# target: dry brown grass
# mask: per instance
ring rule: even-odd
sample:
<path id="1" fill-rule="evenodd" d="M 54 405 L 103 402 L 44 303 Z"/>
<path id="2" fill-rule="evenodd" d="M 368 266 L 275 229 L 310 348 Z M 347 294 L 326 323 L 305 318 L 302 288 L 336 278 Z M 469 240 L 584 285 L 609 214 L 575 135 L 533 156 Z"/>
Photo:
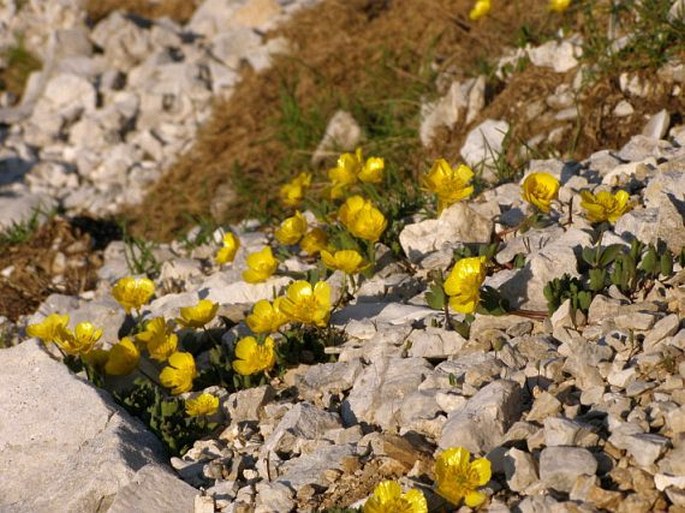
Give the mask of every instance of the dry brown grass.
<path id="1" fill-rule="evenodd" d="M 121 10 L 147 18 L 152 19 L 160 18 L 165 16 L 182 23 L 188 21 L 201 1 L 199 0 L 87 0 L 86 6 L 86 10 L 91 21 L 95 23 L 105 17 L 110 13 L 116 10 Z"/>
<path id="2" fill-rule="evenodd" d="M 93 288 L 97 280 L 97 270 L 102 264 L 101 250 L 95 250 L 92 237 L 63 218 L 54 218 L 43 225 L 25 241 L 17 244 L 0 244 L 0 268 L 4 269 L 12 267 L 12 273 L 0 277 L 0 314 L 15 322 L 20 316 L 33 313 L 49 294 L 56 293 L 75 295 Z M 65 259 L 64 266 L 56 265 L 57 259 Z M 62 278 L 56 283 L 54 279 L 58 274 Z"/>

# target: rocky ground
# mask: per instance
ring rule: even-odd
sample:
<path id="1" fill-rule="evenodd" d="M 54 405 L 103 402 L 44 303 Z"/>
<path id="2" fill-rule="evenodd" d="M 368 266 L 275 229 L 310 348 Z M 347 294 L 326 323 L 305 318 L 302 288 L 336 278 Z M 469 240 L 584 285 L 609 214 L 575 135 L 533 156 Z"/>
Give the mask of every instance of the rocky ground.
<path id="1" fill-rule="evenodd" d="M 56 311 L 103 328 L 106 347 L 116 342 L 131 322 L 110 294 L 113 283 L 132 272 L 125 242 L 104 240 L 96 257 L 81 246 L 99 244 L 89 230 L 50 229 L 43 264 L 3 258 L 3 290 L 30 288 L 10 279 L 17 268 L 24 276 L 45 273 L 37 285 L 47 297 L 26 307 L 36 313 L 7 312 L 0 360 L 0 465 L 0 511 L 289 512 L 361 505 L 381 480 L 392 479 L 423 491 L 435 512 L 444 506 L 432 490 L 435 455 L 457 445 L 490 460 L 493 471 L 483 512 L 685 511 L 685 394 L 685 331 L 681 323 L 685 306 L 685 131 L 681 113 L 664 109 L 643 118 L 623 147 L 598 149 L 581 160 L 527 159 L 525 172 L 546 171 L 560 180 L 559 200 L 547 224 L 517 231 L 529 212 L 518 181 L 485 188 L 479 195 L 445 209 L 439 216 L 416 215 L 405 221 L 399 240 L 404 258 L 378 243 L 376 271 L 332 315 L 331 324 L 341 335 L 319 358 L 303 359 L 257 386 L 236 390 L 212 385 L 206 389 L 221 398 L 216 430 L 173 458 L 154 434 L 103 391 L 63 365 L 58 354 L 24 335 L 24 327 Z M 124 204 L 144 201 L 144 191 L 187 148 L 218 97 L 232 94 L 244 65 L 265 70 L 272 54 L 287 51 L 288 41 L 263 37 L 269 29 L 314 1 L 204 1 L 187 24 L 127 17 L 116 11 L 89 28 L 82 8 L 73 2 L 30 2 L 21 9 L 11 0 L 0 7 L 3 38 L 19 31 L 44 64 L 41 72 L 32 75 L 20 103 L 0 97 L 0 207 L 5 228 L 33 217 L 37 204 L 70 219 L 85 212 L 92 218 L 114 213 Z M 258 299 L 271 299 L 292 280 L 284 273 L 313 269 L 312 260 L 300 254 L 287 258 L 279 275 L 257 285 L 243 282 L 246 255 L 274 242 L 271 231 L 251 219 L 231 226 L 242 245 L 233 264 L 219 268 L 213 261 L 223 230 L 192 246 L 177 241 L 150 249 L 159 267 L 155 299 L 142 310 L 145 317 L 177 318 L 180 308 L 208 298 L 221 306 L 209 330 L 228 348 L 249 331 L 243 319 Z M 420 138 L 426 146 L 457 123 L 474 123 L 459 148 L 464 163 L 483 166 L 483 180 L 495 181 L 500 170 L 495 154 L 502 150 L 509 125 L 504 119 L 479 119 L 486 106 L 485 80 L 449 81 L 442 98 L 424 103 Z M 446 272 L 456 257 L 497 242 L 486 285 L 498 290 L 511 306 L 507 315 L 476 314 L 467 333 L 454 313 L 455 326 L 430 304 L 435 272 Z M 652 272 L 641 249 L 629 286 L 606 284 L 584 307 L 576 295 L 559 296 L 551 313 L 545 286 L 566 274 L 588 281 L 587 248 L 629 248 L 635 239 L 654 246 L 671 264 Z M 569 76 L 551 95 L 528 102 L 530 124 L 545 116 L 563 127 L 530 145 L 570 136 L 577 111 L 571 101 L 582 79 L 578 40 L 572 36 L 525 50 L 532 65 Z M 659 89 L 679 98 L 685 64 L 675 61 L 660 67 L 656 83 L 628 73 L 618 79 L 625 98 L 605 108 L 617 120 L 627 118 Z M 633 208 L 606 231 L 599 242 L 579 203 L 580 190 L 628 190 Z M 354 122 L 342 114 L 329 127 L 329 141 L 347 135 L 350 150 L 360 141 Z M 328 279 L 339 297 L 342 277 L 336 272 Z M 197 350 L 198 366 L 209 366 L 210 354 Z M 522 55 L 503 55 L 502 66 Z M 66 289 L 77 278 L 83 285 Z"/>

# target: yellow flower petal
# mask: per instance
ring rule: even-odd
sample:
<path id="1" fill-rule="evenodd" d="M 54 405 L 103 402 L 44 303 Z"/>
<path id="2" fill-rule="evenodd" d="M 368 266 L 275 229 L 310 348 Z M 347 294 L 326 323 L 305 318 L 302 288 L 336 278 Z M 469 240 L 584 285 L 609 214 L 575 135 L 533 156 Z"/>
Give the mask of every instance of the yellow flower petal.
<path id="1" fill-rule="evenodd" d="M 298 243 L 306 233 L 307 229 L 307 222 L 303 215 L 298 210 L 293 217 L 285 219 L 280 226 L 275 232 L 275 237 L 281 244 L 288 245 L 292 245 Z"/>
<path id="2" fill-rule="evenodd" d="M 557 199 L 560 185 L 558 180 L 549 173 L 539 172 L 535 172 L 529 174 L 525 179 L 522 186 L 522 193 L 523 199 L 544 213 L 548 213 L 551 208 L 551 202 Z"/>
<path id="3" fill-rule="evenodd" d="M 239 340 L 236 345 L 234 353 L 237 359 L 232 362 L 233 369 L 238 373 L 242 375 L 249 375 L 270 370 L 276 364 L 275 343 L 271 337 L 267 337 L 262 344 L 259 344 L 254 337 L 246 337 Z"/>
<path id="4" fill-rule="evenodd" d="M 331 289 L 327 282 L 318 282 L 314 287 L 308 282 L 300 280 L 294 282 L 289 285 L 286 292 L 286 296 L 282 301 L 280 306 L 281 310 L 291 321 L 315 325 L 322 327 L 326 325 L 330 316 L 331 302 Z"/>
<path id="5" fill-rule="evenodd" d="M 113 297 L 124 308 L 127 313 L 130 313 L 132 309 L 138 310 L 149 301 L 155 292 L 155 287 L 153 282 L 147 278 L 136 278 L 128 276 L 117 281 L 113 287 L 111 292 Z"/>
<path id="6" fill-rule="evenodd" d="M 223 245 L 216 254 L 215 259 L 216 263 L 220 265 L 232 262 L 235 258 L 237 252 L 240 247 L 240 239 L 230 231 L 223 236 Z"/>
<path id="7" fill-rule="evenodd" d="M 218 304 L 206 299 L 202 299 L 194 306 L 180 308 L 180 316 L 177 320 L 181 325 L 187 328 L 201 328 L 213 320 L 218 310 Z"/>
<path id="8" fill-rule="evenodd" d="M 248 283 L 258 283 L 266 281 L 269 277 L 273 275 L 277 268 L 278 262 L 274 257 L 271 248 L 267 246 L 258 252 L 252 253 L 247 256 L 246 261 L 248 269 L 244 271 L 242 275 L 244 280 Z"/>
<path id="9" fill-rule="evenodd" d="M 196 397 L 185 401 L 185 406 L 186 414 L 193 417 L 202 416 L 206 416 L 214 414 L 218 410 L 219 404 L 219 399 L 213 395 L 208 393 L 203 393 Z"/>
<path id="10" fill-rule="evenodd" d="M 130 374 L 138 365 L 140 357 L 140 352 L 132 340 L 128 337 L 124 337 L 109 350 L 108 357 L 105 367 L 105 373 L 117 376 Z"/>

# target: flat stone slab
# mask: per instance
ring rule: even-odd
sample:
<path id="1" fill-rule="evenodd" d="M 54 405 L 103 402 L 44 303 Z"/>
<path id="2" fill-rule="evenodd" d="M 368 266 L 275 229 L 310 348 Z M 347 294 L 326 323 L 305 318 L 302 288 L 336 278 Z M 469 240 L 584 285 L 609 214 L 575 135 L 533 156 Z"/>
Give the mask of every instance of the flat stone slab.
<path id="1" fill-rule="evenodd" d="M 160 441 L 140 423 L 118 407 L 107 393 L 98 389 L 71 373 L 63 363 L 55 360 L 36 341 L 30 340 L 14 347 L 0 350 L 0 464 L 3 476 L 0 480 L 0 509 L 3 513 L 24 512 L 80 512 L 85 513 L 106 511 L 115 500 L 119 491 L 131 483 L 137 471 L 148 464 L 165 472 L 167 457 Z M 188 486 L 178 480 L 179 486 Z"/>

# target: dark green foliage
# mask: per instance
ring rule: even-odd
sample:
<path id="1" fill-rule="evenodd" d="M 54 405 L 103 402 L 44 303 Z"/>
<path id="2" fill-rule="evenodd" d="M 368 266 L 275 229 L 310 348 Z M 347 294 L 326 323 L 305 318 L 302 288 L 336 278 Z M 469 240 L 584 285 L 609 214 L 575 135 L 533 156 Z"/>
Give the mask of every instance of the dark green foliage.
<path id="1" fill-rule="evenodd" d="M 578 309 L 587 312 L 592 300 L 593 295 L 591 291 L 585 289 L 582 282 L 578 279 L 565 273 L 561 278 L 557 278 L 548 283 L 544 288 L 543 292 L 548 304 L 548 312 L 552 313 L 567 299 L 571 299 L 571 305 L 574 311 Z"/>
<path id="2" fill-rule="evenodd" d="M 565 299 L 571 299 L 573 308 L 587 311 L 592 298 L 597 294 L 605 293 L 610 286 L 614 285 L 625 295 L 630 296 L 660 277 L 670 277 L 673 273 L 673 268 L 676 258 L 662 241 L 647 245 L 635 239 L 629 247 L 619 244 L 614 244 L 603 248 L 599 245 L 592 247 L 586 247 L 581 250 L 578 268 L 581 275 L 580 279 L 571 277 L 567 274 L 548 283 L 544 290 L 550 313 L 556 310 Z"/>
<path id="3" fill-rule="evenodd" d="M 203 418 L 186 417 L 184 401 L 176 398 L 166 398 L 160 388 L 145 379 L 137 379 L 132 389 L 123 394 L 115 394 L 115 398 L 132 414 L 142 420 L 158 437 L 164 444 L 171 455 L 180 455 L 186 452 L 196 440 L 207 434 L 216 427 L 216 424 L 209 423 Z"/>

